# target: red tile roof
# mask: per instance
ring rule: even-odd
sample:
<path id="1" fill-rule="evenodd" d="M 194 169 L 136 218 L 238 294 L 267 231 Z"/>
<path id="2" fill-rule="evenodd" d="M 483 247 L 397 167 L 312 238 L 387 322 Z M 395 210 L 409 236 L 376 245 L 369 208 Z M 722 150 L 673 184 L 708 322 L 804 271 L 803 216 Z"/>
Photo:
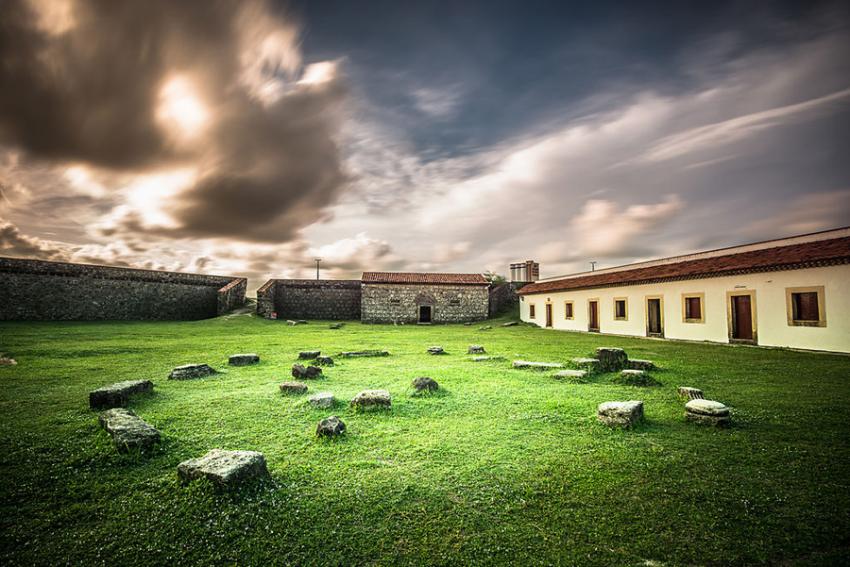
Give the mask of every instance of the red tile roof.
<path id="1" fill-rule="evenodd" d="M 396 272 L 364 272 L 362 276 L 363 283 L 408 284 L 426 284 L 467 285 L 488 285 L 489 282 L 480 274 L 444 273 L 418 273 Z"/>
<path id="2" fill-rule="evenodd" d="M 661 282 L 793 269 L 850 263 L 850 237 L 789 245 L 639 268 L 533 283 L 523 287 L 518 293 L 523 295 L 561 291 Z"/>

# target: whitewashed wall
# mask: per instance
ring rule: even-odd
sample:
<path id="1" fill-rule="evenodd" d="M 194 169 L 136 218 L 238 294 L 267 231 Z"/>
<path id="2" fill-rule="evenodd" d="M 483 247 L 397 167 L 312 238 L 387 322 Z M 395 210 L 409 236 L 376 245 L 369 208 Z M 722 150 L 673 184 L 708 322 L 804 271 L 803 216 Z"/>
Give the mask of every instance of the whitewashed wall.
<path id="1" fill-rule="evenodd" d="M 850 353 L 850 265 L 837 266 L 710 278 L 666 283 L 527 295 L 520 302 L 520 319 L 545 326 L 545 304 L 550 301 L 553 306 L 553 329 L 588 331 L 588 299 L 599 298 L 600 332 L 621 335 L 646 336 L 646 296 L 663 295 L 664 334 L 666 338 L 724 342 L 728 342 L 727 292 L 754 290 L 758 344 Z M 786 287 L 824 286 L 826 327 L 789 326 L 786 302 Z M 705 294 L 703 323 L 686 323 L 683 319 L 682 294 L 701 293 Z M 614 297 L 628 297 L 628 321 L 614 320 Z M 574 301 L 574 320 L 565 320 L 565 301 Z M 536 319 L 529 319 L 529 304 L 536 304 Z"/>

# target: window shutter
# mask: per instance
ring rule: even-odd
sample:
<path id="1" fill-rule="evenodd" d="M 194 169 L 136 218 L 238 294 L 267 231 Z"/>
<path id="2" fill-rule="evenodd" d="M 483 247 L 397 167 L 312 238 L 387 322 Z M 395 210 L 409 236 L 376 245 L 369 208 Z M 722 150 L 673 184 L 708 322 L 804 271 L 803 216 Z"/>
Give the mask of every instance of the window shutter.
<path id="1" fill-rule="evenodd" d="M 687 299 L 687 309 L 686 318 L 691 319 L 701 319 L 701 301 L 699 297 L 691 297 Z"/>
<path id="2" fill-rule="evenodd" d="M 795 320 L 804 321 L 819 321 L 818 294 L 815 292 L 804 292 L 794 294 L 794 305 L 796 308 Z"/>

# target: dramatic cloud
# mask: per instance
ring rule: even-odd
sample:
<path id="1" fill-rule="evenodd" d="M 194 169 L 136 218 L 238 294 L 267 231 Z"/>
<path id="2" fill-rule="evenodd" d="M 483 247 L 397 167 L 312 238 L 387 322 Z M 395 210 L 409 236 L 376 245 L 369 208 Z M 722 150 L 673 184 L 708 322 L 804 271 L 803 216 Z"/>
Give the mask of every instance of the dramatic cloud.
<path id="1" fill-rule="evenodd" d="M 156 179 L 180 177 L 184 182 L 145 200 L 158 210 L 141 203 L 125 203 L 111 215 L 105 234 L 146 232 L 175 237 L 237 237 L 248 240 L 280 241 L 293 238 L 299 229 L 323 217 L 322 209 L 336 198 L 346 181 L 336 140 L 345 90 L 335 62 L 320 62 L 302 68 L 297 29 L 262 2 L 131 2 L 72 0 L 59 4 L 21 0 L 5 2 L 0 43 L 0 142 L 23 150 L 29 158 L 76 164 L 69 174 L 69 181 L 92 192 L 100 189 L 80 174 L 82 166 L 125 172 Z"/>
<path id="2" fill-rule="evenodd" d="M 22 234 L 16 225 L 0 220 L 0 253 L 8 256 L 49 260 L 68 260 L 68 250 L 58 244 Z"/>

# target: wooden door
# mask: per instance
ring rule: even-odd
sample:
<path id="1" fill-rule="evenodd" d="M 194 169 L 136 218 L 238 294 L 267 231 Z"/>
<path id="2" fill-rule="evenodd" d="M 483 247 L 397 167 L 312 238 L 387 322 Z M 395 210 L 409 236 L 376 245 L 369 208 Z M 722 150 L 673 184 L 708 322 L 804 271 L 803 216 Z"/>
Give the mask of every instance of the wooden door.
<path id="1" fill-rule="evenodd" d="M 545 327 L 553 327 L 552 304 L 545 304 Z"/>
<path id="2" fill-rule="evenodd" d="M 429 306 L 420 306 L 419 311 L 419 323 L 430 323 L 432 318 L 432 308 Z"/>
<path id="3" fill-rule="evenodd" d="M 589 331 L 599 331 L 598 308 L 598 302 L 594 300 L 595 301 L 589 301 Z"/>
<path id="4" fill-rule="evenodd" d="M 657 298 L 649 298 L 647 301 L 647 336 L 663 336 L 663 323 L 661 307 L 661 300 Z"/>
<path id="5" fill-rule="evenodd" d="M 754 340 L 754 335 L 751 298 L 749 295 L 737 295 L 731 297 L 732 327 L 732 338 L 739 340 Z"/>

